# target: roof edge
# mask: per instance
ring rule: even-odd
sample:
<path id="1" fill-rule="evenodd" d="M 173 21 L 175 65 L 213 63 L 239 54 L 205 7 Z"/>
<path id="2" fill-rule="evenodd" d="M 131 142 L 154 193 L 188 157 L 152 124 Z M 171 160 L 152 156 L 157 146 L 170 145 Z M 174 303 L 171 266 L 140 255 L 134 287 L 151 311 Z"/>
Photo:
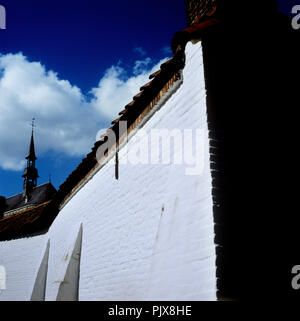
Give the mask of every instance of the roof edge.
<path id="1" fill-rule="evenodd" d="M 183 30 L 176 32 L 173 37 L 171 45 L 174 54 L 179 51 L 184 50 L 185 46 L 186 46 L 187 42 L 197 39 L 201 39 L 206 33 L 212 31 L 210 30 L 214 28 L 220 23 L 219 19 L 214 17 L 203 21 L 195 25 L 189 27 Z"/>

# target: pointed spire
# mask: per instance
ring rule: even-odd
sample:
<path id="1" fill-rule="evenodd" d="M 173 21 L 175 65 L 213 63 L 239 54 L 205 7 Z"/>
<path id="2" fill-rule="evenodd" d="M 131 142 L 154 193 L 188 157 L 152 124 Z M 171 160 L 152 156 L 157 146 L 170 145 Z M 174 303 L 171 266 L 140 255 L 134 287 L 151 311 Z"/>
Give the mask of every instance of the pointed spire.
<path id="1" fill-rule="evenodd" d="M 34 138 L 33 136 L 35 124 L 34 125 L 35 118 L 33 118 L 32 121 L 32 131 L 30 143 L 29 148 L 28 155 L 26 157 L 27 160 L 35 160 L 37 159 L 35 153 Z"/>
<path id="2" fill-rule="evenodd" d="M 33 132 L 32 134 L 29 148 L 28 155 L 26 157 L 27 160 L 36 160 L 37 158 L 35 154 L 35 148 L 34 143 Z"/>
<path id="3" fill-rule="evenodd" d="M 29 195 L 29 193 L 33 188 L 37 186 L 38 171 L 35 167 L 35 162 L 37 158 L 35 154 L 34 139 L 33 135 L 34 131 L 34 126 L 35 128 L 34 121 L 35 120 L 33 117 L 32 122 L 32 129 L 31 138 L 30 142 L 28 155 L 26 157 L 27 163 L 27 167 L 26 167 L 22 176 L 24 178 L 23 189 L 23 194 L 27 199 Z"/>

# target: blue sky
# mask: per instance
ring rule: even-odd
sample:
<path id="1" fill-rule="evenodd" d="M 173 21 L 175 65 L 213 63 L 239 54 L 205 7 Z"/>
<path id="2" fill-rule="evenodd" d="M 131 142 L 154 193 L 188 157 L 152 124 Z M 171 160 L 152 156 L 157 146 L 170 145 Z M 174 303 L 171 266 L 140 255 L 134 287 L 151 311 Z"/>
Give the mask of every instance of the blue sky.
<path id="1" fill-rule="evenodd" d="M 146 80 L 149 73 L 165 58 L 171 56 L 170 45 L 173 34 L 178 30 L 185 28 L 185 8 L 183 0 L 145 1 L 99 1 L 93 0 L 79 1 L 1 0 L 0 4 L 6 7 L 7 21 L 7 30 L 0 30 L 0 80 L 3 88 L 0 88 L 0 126 L 0 149 L 2 161 L 0 159 L 0 195 L 8 196 L 21 192 L 23 160 L 27 151 L 30 137 L 30 124 L 32 116 L 36 118 L 36 151 L 38 158 L 37 165 L 40 177 L 37 184 L 47 183 L 50 172 L 56 188 L 60 185 L 89 150 L 96 138 L 97 130 L 108 127 L 115 114 L 128 102 Z M 109 106 L 102 112 L 102 106 L 105 102 Z M 59 137 L 60 128 L 64 131 Z M 42 87 L 35 91 L 36 86 Z M 1 93 L 2 89 L 5 97 Z"/>
<path id="2" fill-rule="evenodd" d="M 58 72 L 61 78 L 70 80 L 86 92 L 99 81 L 99 77 L 107 67 L 121 60 L 130 65 L 136 58 L 132 48 L 141 47 L 152 57 L 158 58 L 162 57 L 161 48 L 169 45 L 174 32 L 185 27 L 185 8 L 183 0 L 145 1 L 110 1 L 88 0 L 83 1 L 29 0 L 0 0 L 1 4 L 5 5 L 7 12 L 7 31 L 1 34 L 1 53 L 7 53 L 21 51 L 33 61 L 41 61 L 50 69 Z"/>
<path id="3" fill-rule="evenodd" d="M 186 27 L 184 0 L 114 1 L 87 0 L 83 1 L 53 0 L 0 0 L 0 4 L 5 6 L 7 15 L 7 29 L 0 31 L 0 195 L 9 196 L 22 191 L 22 173 L 24 165 L 24 158 L 27 151 L 31 132 L 30 125 L 32 116 L 36 118 L 36 128 L 35 137 L 38 169 L 40 177 L 38 184 L 47 183 L 50 172 L 56 189 L 75 168 L 94 143 L 98 130 L 109 127 L 111 122 L 122 108 L 148 79 L 149 73 L 155 71 L 164 60 L 171 56 L 170 43 L 174 33 Z M 288 12 L 296 0 L 278 0 L 281 11 Z"/>
<path id="4" fill-rule="evenodd" d="M 277 0 L 278 5 L 278 9 L 282 12 L 290 16 L 292 16 L 291 9 L 296 5 L 300 5 L 300 0 Z"/>

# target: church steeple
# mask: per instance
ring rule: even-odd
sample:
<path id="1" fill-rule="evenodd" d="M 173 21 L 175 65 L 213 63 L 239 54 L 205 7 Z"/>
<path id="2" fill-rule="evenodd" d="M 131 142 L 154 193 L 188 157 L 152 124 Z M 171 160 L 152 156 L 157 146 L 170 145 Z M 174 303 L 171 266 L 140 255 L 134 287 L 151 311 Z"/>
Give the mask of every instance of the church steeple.
<path id="1" fill-rule="evenodd" d="M 28 197 L 29 192 L 35 187 L 37 186 L 38 171 L 37 170 L 35 166 L 35 162 L 37 158 L 35 154 L 34 139 L 33 135 L 34 129 L 34 121 L 35 119 L 33 117 L 32 124 L 32 130 L 31 137 L 28 154 L 26 157 L 27 163 L 27 165 L 22 176 L 24 178 L 23 189 L 23 195 Z"/>
<path id="2" fill-rule="evenodd" d="M 29 149 L 28 156 L 27 154 L 26 159 L 36 160 L 37 159 L 35 153 L 34 141 L 33 134 L 33 130 L 32 132 L 31 139 Z"/>

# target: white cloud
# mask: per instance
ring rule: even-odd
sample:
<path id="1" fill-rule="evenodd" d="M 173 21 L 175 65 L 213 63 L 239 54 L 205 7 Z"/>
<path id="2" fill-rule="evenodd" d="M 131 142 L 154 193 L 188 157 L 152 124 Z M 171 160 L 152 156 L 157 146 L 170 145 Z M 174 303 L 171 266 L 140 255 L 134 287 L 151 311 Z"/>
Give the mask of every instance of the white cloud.
<path id="1" fill-rule="evenodd" d="M 134 53 L 135 52 L 142 56 L 146 56 L 147 54 L 147 52 L 142 48 L 144 47 L 135 47 L 134 49 Z"/>
<path id="2" fill-rule="evenodd" d="M 149 74 L 157 71 L 162 63 L 167 60 L 167 58 L 162 60 L 150 69 L 151 59 L 147 57 L 144 61 L 137 60 L 133 69 L 133 76 L 127 77 L 125 69 L 119 66 L 113 66 L 107 70 L 104 76 L 100 81 L 97 87 L 92 89 L 91 93 L 94 97 L 91 102 L 95 109 L 99 111 L 106 119 L 112 119 L 116 118 L 123 107 L 131 101 L 133 97 L 139 92 L 141 86 L 149 81 Z"/>
<path id="3" fill-rule="evenodd" d="M 130 102 L 141 86 L 148 81 L 149 74 L 157 70 L 164 59 L 154 66 L 150 58 L 136 61 L 131 72 L 132 76 L 128 76 L 126 70 L 119 64 L 108 68 L 98 85 L 91 90 L 92 98 L 87 98 L 78 87 L 72 85 L 69 81 L 60 79 L 55 72 L 46 70 L 45 66 L 38 62 L 30 62 L 22 53 L 14 54 L 0 55 L 0 165 L 3 169 L 18 170 L 22 169 L 24 165 L 24 159 L 29 143 L 30 129 L 29 125 L 32 117 L 37 118 L 37 134 L 35 139 L 37 143 L 38 155 L 51 151 L 62 153 L 71 156 L 79 156 L 88 152 L 95 140 L 95 136 L 100 128 L 114 119 L 126 104 Z"/>

